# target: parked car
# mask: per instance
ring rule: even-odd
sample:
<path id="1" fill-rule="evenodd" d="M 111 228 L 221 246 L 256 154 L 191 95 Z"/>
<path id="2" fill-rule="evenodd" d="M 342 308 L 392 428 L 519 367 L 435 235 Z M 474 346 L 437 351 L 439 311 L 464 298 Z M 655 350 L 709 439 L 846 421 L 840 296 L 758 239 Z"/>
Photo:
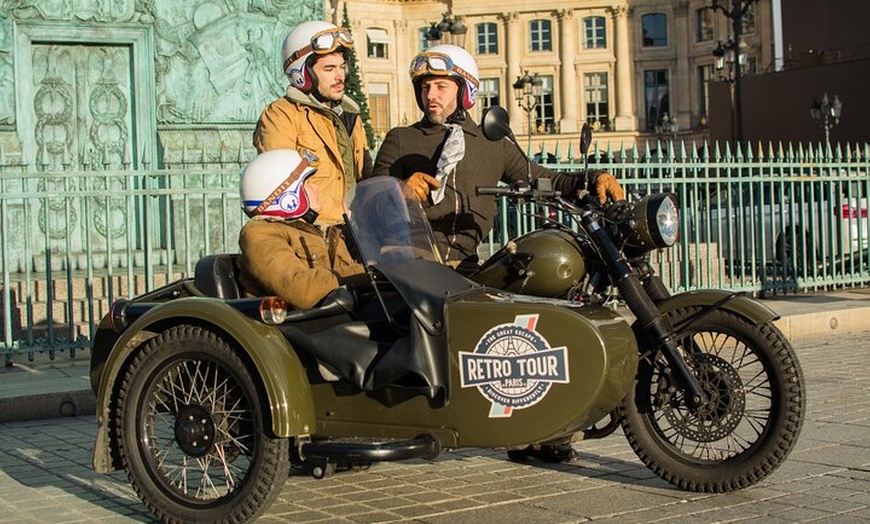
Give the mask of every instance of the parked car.
<path id="1" fill-rule="evenodd" d="M 698 210 L 687 218 L 689 241 L 715 243 L 721 257 L 729 267 L 738 268 L 760 267 L 772 263 L 785 270 L 796 270 L 800 273 L 852 258 L 858 253 L 866 254 L 869 238 L 867 193 L 864 183 L 829 179 L 820 180 L 772 178 L 765 180 L 727 182 L 715 187 L 685 192 L 688 199 L 686 210 Z"/>

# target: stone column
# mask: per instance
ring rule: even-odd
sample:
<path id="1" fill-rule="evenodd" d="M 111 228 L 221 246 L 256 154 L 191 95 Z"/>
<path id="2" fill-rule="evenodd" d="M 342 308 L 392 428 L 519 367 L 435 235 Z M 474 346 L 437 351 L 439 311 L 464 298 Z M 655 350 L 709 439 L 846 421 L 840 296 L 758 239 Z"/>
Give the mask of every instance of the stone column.
<path id="1" fill-rule="evenodd" d="M 679 129 L 687 129 L 691 127 L 691 74 L 689 61 L 690 45 L 690 38 L 692 34 L 691 20 L 688 14 L 688 2 L 682 1 L 674 5 L 675 22 L 674 26 L 676 55 L 676 69 L 674 74 L 673 85 L 669 86 L 669 94 L 671 117 L 676 117 Z"/>
<path id="2" fill-rule="evenodd" d="M 633 67 L 631 56 L 629 27 L 628 20 L 629 13 L 628 6 L 614 6 L 609 9 L 614 20 L 615 32 L 614 39 L 616 51 L 616 116 L 614 120 L 614 128 L 618 131 L 631 131 L 637 129 L 637 120 L 634 107 L 634 81 L 632 73 Z"/>
<path id="3" fill-rule="evenodd" d="M 560 91 L 561 111 L 560 132 L 567 133 L 576 132 L 578 128 L 578 106 L 580 102 L 577 95 L 577 78 L 575 61 L 576 57 L 576 35 L 574 23 L 574 11 L 570 9 L 564 9 L 556 12 L 559 21 L 560 33 L 560 51 L 561 69 L 560 74 L 561 80 Z"/>
<path id="4" fill-rule="evenodd" d="M 507 109 L 510 119 L 512 128 L 516 133 L 524 129 L 525 115 L 514 99 L 513 84 L 521 74 L 520 64 L 522 53 L 523 36 L 518 13 L 504 13 L 498 16 L 503 22 L 505 31 L 506 59 L 507 68 L 506 73 L 505 92 L 502 96 L 504 101 L 503 106 Z"/>

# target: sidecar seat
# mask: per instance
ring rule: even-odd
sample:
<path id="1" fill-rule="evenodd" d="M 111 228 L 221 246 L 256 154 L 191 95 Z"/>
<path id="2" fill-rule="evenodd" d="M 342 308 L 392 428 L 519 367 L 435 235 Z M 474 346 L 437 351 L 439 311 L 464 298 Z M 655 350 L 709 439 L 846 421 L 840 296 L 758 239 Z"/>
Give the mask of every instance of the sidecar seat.
<path id="1" fill-rule="evenodd" d="M 239 272 L 237 264 L 238 254 L 217 254 L 203 257 L 196 263 L 194 274 L 194 285 L 207 296 L 225 299 L 236 299 L 242 297 L 238 278 Z"/>

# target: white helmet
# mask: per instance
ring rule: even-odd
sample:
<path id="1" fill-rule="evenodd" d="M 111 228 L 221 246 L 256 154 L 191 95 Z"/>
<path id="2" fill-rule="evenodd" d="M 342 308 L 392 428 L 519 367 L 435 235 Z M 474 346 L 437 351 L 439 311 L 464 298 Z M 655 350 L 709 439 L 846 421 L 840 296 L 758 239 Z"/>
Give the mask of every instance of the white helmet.
<path id="1" fill-rule="evenodd" d="M 460 85 L 458 105 L 465 110 L 472 108 L 476 100 L 479 84 L 479 71 L 475 60 L 464 48 L 455 45 L 441 44 L 430 48 L 414 57 L 411 62 L 409 72 L 413 84 L 418 105 L 422 111 L 426 111 L 421 96 L 421 84 L 423 79 L 432 76 L 445 76 L 456 79 Z"/>
<path id="2" fill-rule="evenodd" d="M 317 170 L 312 164 L 318 159 L 308 151 L 304 151 L 302 155 L 297 151 L 288 149 L 277 149 L 264 152 L 255 157 L 242 171 L 240 181 L 240 196 L 245 213 L 250 217 L 263 215 L 294 219 L 303 218 L 311 210 L 308 196 L 303 186 L 304 181 Z"/>
<path id="3" fill-rule="evenodd" d="M 289 32 L 282 45 L 282 62 L 284 71 L 293 86 L 306 93 L 310 92 L 314 84 L 313 76 L 309 68 L 311 64 L 307 61 L 314 54 L 323 55 L 352 48 L 354 44 L 350 31 L 346 28 L 340 28 L 331 23 L 323 21 L 308 21 L 300 24 Z"/>

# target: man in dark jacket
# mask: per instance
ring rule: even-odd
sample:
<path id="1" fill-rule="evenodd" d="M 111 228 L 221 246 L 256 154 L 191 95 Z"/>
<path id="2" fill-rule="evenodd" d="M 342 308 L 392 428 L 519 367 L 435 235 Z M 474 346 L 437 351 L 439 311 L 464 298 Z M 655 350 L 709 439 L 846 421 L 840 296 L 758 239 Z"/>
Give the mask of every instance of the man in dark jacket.
<path id="1" fill-rule="evenodd" d="M 472 272 L 477 266 L 477 247 L 492 227 L 496 211 L 494 198 L 490 196 L 476 196 L 475 187 L 494 186 L 500 181 L 510 184 L 528 180 L 529 170 L 533 179 L 552 178 L 554 188 L 566 195 L 585 189 L 594 192 L 602 203 L 608 198 L 619 200 L 624 198 L 623 191 L 611 174 L 598 172 L 577 174 L 553 172 L 529 160 L 508 140 L 488 141 L 467 112 L 474 104 L 478 87 L 478 68 L 472 56 L 460 46 L 439 45 L 417 55 L 412 62 L 410 71 L 418 105 L 425 114 L 419 122 L 407 127 L 394 128 L 386 136 L 380 148 L 373 171 L 373 175 L 390 175 L 404 180 L 407 192 L 421 200 L 431 223 L 443 258 L 447 263 L 463 272 Z"/>

